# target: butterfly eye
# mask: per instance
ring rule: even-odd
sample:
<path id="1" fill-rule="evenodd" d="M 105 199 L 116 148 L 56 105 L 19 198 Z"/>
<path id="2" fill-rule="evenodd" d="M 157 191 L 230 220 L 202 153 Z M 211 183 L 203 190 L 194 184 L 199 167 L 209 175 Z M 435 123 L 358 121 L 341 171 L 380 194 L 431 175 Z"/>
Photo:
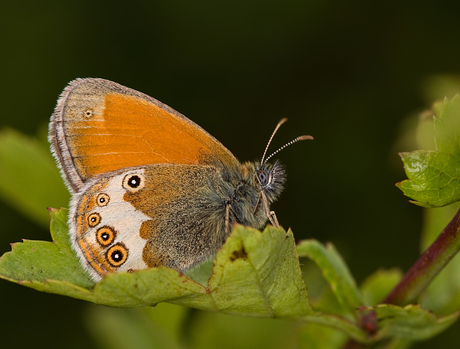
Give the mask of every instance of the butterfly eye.
<path id="1" fill-rule="evenodd" d="M 262 169 L 261 169 L 257 171 L 257 178 L 261 186 L 265 186 L 268 184 L 269 180 L 269 173 L 266 171 Z"/>
<path id="2" fill-rule="evenodd" d="M 96 201 L 98 206 L 102 207 L 105 206 L 109 203 L 110 199 L 110 198 L 107 194 L 103 193 L 102 193 L 98 195 Z"/>
<path id="3" fill-rule="evenodd" d="M 122 243 L 118 243 L 109 249 L 106 254 L 107 261 L 114 267 L 118 267 L 125 263 L 128 257 L 128 249 Z"/>
<path id="4" fill-rule="evenodd" d="M 88 224 L 90 227 L 94 227 L 100 223 L 101 219 L 100 215 L 97 213 L 93 213 L 89 215 L 87 221 L 88 219 Z"/>
<path id="5" fill-rule="evenodd" d="M 145 180 L 143 176 L 139 174 L 128 174 L 123 180 L 123 187 L 133 192 L 133 191 L 137 191 L 143 188 Z"/>
<path id="6" fill-rule="evenodd" d="M 99 244 L 103 246 L 107 246 L 111 244 L 114 240 L 116 236 L 116 233 L 113 228 L 106 226 L 104 226 L 97 230 L 96 237 L 97 240 Z"/>

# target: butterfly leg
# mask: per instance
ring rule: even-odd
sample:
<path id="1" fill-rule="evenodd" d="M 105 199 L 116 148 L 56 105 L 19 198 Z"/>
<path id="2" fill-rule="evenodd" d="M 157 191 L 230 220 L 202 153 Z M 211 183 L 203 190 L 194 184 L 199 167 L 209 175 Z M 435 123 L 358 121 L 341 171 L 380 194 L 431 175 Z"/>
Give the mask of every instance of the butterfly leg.
<path id="1" fill-rule="evenodd" d="M 264 192 L 261 192 L 261 195 L 265 210 L 267 217 L 270 221 L 270 222 L 273 226 L 278 228 L 279 226 L 279 225 L 275 212 L 270 210 L 269 206 L 268 201 Z"/>
<path id="2" fill-rule="evenodd" d="M 274 225 L 275 227 L 279 227 L 280 226 L 276 215 L 275 211 L 270 211 L 270 215 L 275 224 Z"/>
<path id="3" fill-rule="evenodd" d="M 227 237 L 230 233 L 230 211 L 231 207 L 230 203 L 227 203 L 226 205 L 225 222 L 225 230 Z"/>
<path id="4" fill-rule="evenodd" d="M 257 201 L 253 209 L 253 214 L 255 214 L 259 207 L 261 199 L 261 194 L 259 194 L 257 200 Z"/>
<path id="5" fill-rule="evenodd" d="M 235 212 L 232 207 L 233 198 L 227 198 L 225 201 L 226 208 L 225 211 L 225 226 L 226 236 L 230 235 L 232 226 L 234 223 L 243 224 L 240 220 Z M 233 217 L 230 216 L 233 215 Z"/>

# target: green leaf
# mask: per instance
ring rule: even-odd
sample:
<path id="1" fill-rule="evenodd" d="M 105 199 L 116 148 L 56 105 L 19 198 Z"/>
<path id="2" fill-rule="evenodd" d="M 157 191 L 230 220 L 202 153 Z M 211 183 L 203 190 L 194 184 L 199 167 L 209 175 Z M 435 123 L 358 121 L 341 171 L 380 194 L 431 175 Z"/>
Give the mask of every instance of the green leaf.
<path id="1" fill-rule="evenodd" d="M 0 132 L 0 196 L 19 211 L 43 226 L 49 226 L 49 216 L 46 211 L 46 207 L 62 207 L 68 205 L 69 195 L 64 185 L 49 149 L 42 141 L 23 135 L 16 131 L 5 129 Z"/>
<path id="2" fill-rule="evenodd" d="M 15 282 L 42 291 L 64 295 L 104 305 L 118 307 L 134 307 L 153 306 L 163 301 L 199 309 L 231 314 L 265 317 L 293 319 L 330 326 L 341 330 L 360 342 L 368 342 L 368 336 L 353 322 L 338 316 L 314 312 L 309 304 L 306 287 L 303 281 L 296 248 L 292 232 L 268 226 L 263 232 L 237 225 L 214 260 L 212 273 L 206 286 L 174 270 L 164 267 L 141 270 L 130 273 L 114 273 L 106 275 L 99 283 L 94 283 L 80 265 L 79 260 L 71 249 L 66 223 L 67 209 L 60 210 L 50 210 L 52 219 L 51 227 L 53 242 L 30 241 L 14 244 L 13 251 L 4 254 L 0 259 L 0 278 Z M 328 258 L 339 264 L 333 251 L 329 249 Z M 204 271 L 197 272 L 202 283 L 207 272 L 205 266 Z M 343 266 L 339 268 L 343 274 Z"/>
<path id="3" fill-rule="evenodd" d="M 84 289 L 92 287 L 94 283 L 82 268 L 78 259 L 71 249 L 66 227 L 67 210 L 60 211 L 52 209 L 50 211 L 52 218 L 51 229 L 54 242 L 36 241 L 32 241 L 26 240 L 22 243 L 15 243 L 12 247 L 12 251 L 4 254 L 0 259 L 0 277 L 4 278 L 8 280 L 18 282 L 30 287 L 48 291 L 47 283 L 50 282 L 58 283 L 60 291 L 54 293 L 61 293 L 68 289 L 70 294 L 79 293 L 79 288 L 85 295 L 88 291 Z"/>
<path id="4" fill-rule="evenodd" d="M 448 316 L 439 318 L 433 313 L 423 309 L 418 305 L 410 305 L 402 307 L 386 304 L 382 304 L 375 307 L 366 309 L 373 309 L 377 316 L 379 324 L 379 330 L 375 336 L 376 340 L 394 337 L 409 340 L 424 340 L 432 337 L 443 331 L 450 326 L 457 320 L 459 313 L 455 313 Z"/>
<path id="5" fill-rule="evenodd" d="M 267 227 L 263 233 L 253 229 L 237 226 L 232 233 L 219 253 L 214 263 L 213 275 L 209 281 L 208 288 L 212 303 L 223 309 L 228 313 L 241 314 L 263 314 L 273 317 L 294 317 L 312 313 L 307 299 L 307 291 L 301 273 L 293 235 L 290 230 L 285 234 L 284 230 L 271 227 Z M 201 302 L 208 303 L 208 296 L 195 298 L 192 303 L 183 304 L 179 301 L 175 303 L 201 308 Z M 238 304 L 235 304 L 235 295 L 240 295 Z"/>
<path id="6" fill-rule="evenodd" d="M 206 287 L 211 276 L 213 271 L 213 259 L 209 259 L 201 264 L 183 273 L 187 276 L 187 277 L 197 282 Z"/>
<path id="7" fill-rule="evenodd" d="M 439 207 L 447 205 L 460 200 L 460 96 L 456 95 L 451 101 L 445 100 L 443 104 L 434 106 L 435 112 L 439 113 L 439 117 L 434 117 L 434 135 L 436 150 L 420 150 L 408 153 L 400 153 L 408 179 L 396 184 L 403 191 L 405 195 L 413 199 L 415 204 L 425 207 Z"/>
<path id="8" fill-rule="evenodd" d="M 313 309 L 319 312 L 333 314 L 339 316 L 347 316 L 348 314 L 339 303 L 328 282 L 324 277 L 320 268 L 312 261 L 306 258 L 302 258 L 301 262 L 303 277 L 309 293 L 309 301 Z"/>
<path id="9" fill-rule="evenodd" d="M 0 260 L 0 277 L 43 291 L 61 294 L 106 305 L 124 307 L 150 306 L 165 301 L 197 308 L 236 314 L 246 314 L 273 317 L 297 317 L 312 313 L 308 302 L 306 288 L 303 282 L 292 232 L 287 233 L 283 230 L 269 227 L 262 233 L 253 229 L 237 227 L 219 252 L 215 261 L 212 275 L 206 287 L 173 270 L 164 267 L 141 270 L 131 273 L 108 274 L 101 282 L 94 284 L 80 265 L 78 259 L 70 248 L 66 223 L 66 210 L 52 210 L 52 235 L 55 242 L 31 241 L 15 244 L 12 252 L 6 253 Z"/>
<path id="10" fill-rule="evenodd" d="M 378 304 L 382 302 L 385 298 L 393 289 L 399 282 L 402 279 L 403 275 L 402 271 L 398 269 L 383 270 L 378 270 L 367 278 L 363 283 L 360 288 L 361 292 L 363 296 L 363 303 L 367 306 L 373 306 Z"/>
<path id="11" fill-rule="evenodd" d="M 362 297 L 348 268 L 341 257 L 332 244 L 326 246 L 315 240 L 305 240 L 300 242 L 297 248 L 300 257 L 307 257 L 316 263 L 321 270 L 325 279 L 327 280 L 336 298 L 343 308 L 353 317 L 357 317 L 356 309 L 363 305 Z"/>

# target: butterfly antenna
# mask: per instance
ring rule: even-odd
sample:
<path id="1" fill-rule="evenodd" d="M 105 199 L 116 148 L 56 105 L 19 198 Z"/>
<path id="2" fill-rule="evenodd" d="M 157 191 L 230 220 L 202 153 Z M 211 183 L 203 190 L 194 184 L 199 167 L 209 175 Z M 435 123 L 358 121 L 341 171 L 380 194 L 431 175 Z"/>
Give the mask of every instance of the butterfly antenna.
<path id="1" fill-rule="evenodd" d="M 263 164 L 279 152 L 285 148 L 299 141 L 306 140 L 313 140 L 313 137 L 309 135 L 302 135 L 304 136 L 300 136 L 287 143 L 278 149 L 270 155 L 264 160 L 262 160 L 261 164 Z M 285 122 L 288 119 L 282 119 L 275 130 L 276 133 L 276 131 L 282 123 L 281 121 Z M 273 134 L 272 137 L 270 140 L 270 142 L 273 137 Z M 264 155 L 265 157 L 265 152 Z"/>
<path id="2" fill-rule="evenodd" d="M 262 157 L 261 161 L 261 165 L 265 162 L 264 159 L 268 149 L 274 136 L 278 130 L 281 126 L 283 124 L 287 121 L 287 118 L 284 118 L 280 120 L 274 130 L 268 142 Z"/>

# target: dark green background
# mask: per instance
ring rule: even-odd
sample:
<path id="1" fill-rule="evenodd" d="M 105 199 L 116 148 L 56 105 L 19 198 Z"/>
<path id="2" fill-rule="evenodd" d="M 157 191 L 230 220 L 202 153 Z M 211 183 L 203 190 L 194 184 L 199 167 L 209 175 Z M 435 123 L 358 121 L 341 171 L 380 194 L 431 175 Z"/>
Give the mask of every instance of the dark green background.
<path id="1" fill-rule="evenodd" d="M 459 3 L 451 1 L 411 2 L 329 1 L 150 1 L 40 1 L 2 2 L 0 13 L 1 126 L 16 128 L 32 136 L 47 124 L 59 94 L 69 80 L 79 77 L 104 77 L 149 94 L 180 111 L 216 137 L 242 161 L 260 158 L 272 130 L 280 118 L 289 117 L 273 142 L 273 149 L 301 134 L 312 134 L 316 140 L 296 144 L 277 156 L 287 166 L 288 180 L 283 196 L 273 207 L 282 225 L 293 229 L 297 239 L 310 238 L 334 242 L 345 258 L 358 282 L 377 269 L 398 266 L 406 270 L 418 257 L 422 210 L 409 202 L 393 184 L 405 177 L 393 145 L 398 136 L 402 121 L 409 115 L 429 107 L 432 101 L 426 97 L 426 83 L 435 74 L 459 74 L 460 41 Z M 80 310 L 83 302 L 41 293 L 1 280 L 0 287 L 1 340 L 17 347 L 25 347 L 36 341 L 50 348 L 68 347 L 67 338 L 72 338 L 74 347 L 94 345 L 82 324 Z M 0 253 L 10 250 L 8 243 L 28 239 L 49 239 L 49 232 L 38 227 L 5 204 L 1 204 Z M 423 344 L 420 348 L 442 347 L 459 328 L 458 324 L 441 336 Z"/>

